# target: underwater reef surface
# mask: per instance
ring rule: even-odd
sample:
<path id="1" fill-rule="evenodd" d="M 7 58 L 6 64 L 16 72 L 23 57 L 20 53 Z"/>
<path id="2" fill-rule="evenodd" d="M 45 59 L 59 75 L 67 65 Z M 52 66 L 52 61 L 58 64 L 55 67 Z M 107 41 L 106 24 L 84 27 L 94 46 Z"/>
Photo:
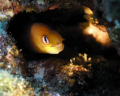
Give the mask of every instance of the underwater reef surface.
<path id="1" fill-rule="evenodd" d="M 18 95 L 23 96 L 119 96 L 120 94 L 119 92 L 120 88 L 120 57 L 117 53 L 117 52 L 113 47 L 109 46 L 106 47 L 96 41 L 95 37 L 100 36 L 97 34 L 89 36 L 88 34 L 89 32 L 85 30 L 83 33 L 78 34 L 74 34 L 76 32 L 80 33 L 79 32 L 78 30 L 84 30 L 82 29 L 78 29 L 82 27 L 78 27 L 76 31 L 76 26 L 71 28 L 67 26 L 63 26 L 59 27 L 54 24 L 53 28 L 57 30 L 61 30 L 59 32 L 63 31 L 63 33 L 60 33 L 66 37 L 67 37 L 65 41 L 64 42 L 67 47 L 66 48 L 63 52 L 63 53 L 55 55 L 44 55 L 44 59 L 41 54 L 41 58 L 31 58 L 33 55 L 28 59 L 24 58 L 24 56 L 22 52 L 18 47 L 16 43 L 16 40 L 10 35 L 8 35 L 5 28 L 9 20 L 13 15 L 9 15 L 5 12 L 0 11 L 3 14 L 0 20 L 0 75 L 0 95 L 5 96 L 3 95 L 10 96 L 8 95 L 14 96 Z M 88 17 L 87 20 L 86 18 L 88 26 L 89 25 L 87 30 L 90 28 L 95 28 L 95 30 L 101 29 L 100 25 L 99 27 L 93 24 L 93 22 L 91 26 L 91 20 L 90 22 Z M 79 24 L 82 26 L 86 25 L 86 21 L 84 24 L 83 22 Z M 65 35 L 64 32 L 68 32 L 70 34 Z M 45 20 L 43 15 L 41 20 Z M 45 23 L 49 23 L 47 21 L 42 21 Z M 44 10 L 43 14 L 46 14 L 47 14 Z M 48 24 L 52 27 L 52 23 Z M 90 32 L 90 35 L 92 31 L 90 31 Z M 10 0 L 5 0 L 8 1 Z M 38 13 L 41 14 L 43 13 Z M 70 41 L 72 40 L 73 42 Z M 38 56 L 40 55 L 35 55 Z M 74 33 L 73 32 L 74 29 Z"/>
<path id="2" fill-rule="evenodd" d="M 119 6 L 120 4 L 119 0 L 111 0 L 113 1 L 107 0 L 94 0 L 95 2 L 96 9 L 95 16 L 100 19 L 98 21 L 103 24 L 104 24 L 108 32 L 109 36 L 111 40 L 111 44 L 115 47 L 119 55 L 120 53 L 120 46 L 118 45 L 120 45 L 119 41 L 120 41 L 119 37 L 120 39 L 119 35 L 120 25 L 120 18 L 119 18 L 120 16 L 119 12 L 120 8 Z"/>

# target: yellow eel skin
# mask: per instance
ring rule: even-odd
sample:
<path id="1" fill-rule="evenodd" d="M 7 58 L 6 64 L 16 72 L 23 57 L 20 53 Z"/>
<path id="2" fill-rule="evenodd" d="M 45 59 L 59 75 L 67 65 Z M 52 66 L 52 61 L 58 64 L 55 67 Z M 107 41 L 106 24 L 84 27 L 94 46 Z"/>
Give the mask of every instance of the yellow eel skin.
<path id="1" fill-rule="evenodd" d="M 53 30 L 51 30 L 51 28 L 44 24 L 40 23 L 34 23 L 32 26 L 28 35 L 30 39 L 31 45 L 34 51 L 36 51 L 38 53 L 42 53 L 53 54 L 57 54 L 63 50 L 64 48 L 63 39 L 59 33 Z"/>

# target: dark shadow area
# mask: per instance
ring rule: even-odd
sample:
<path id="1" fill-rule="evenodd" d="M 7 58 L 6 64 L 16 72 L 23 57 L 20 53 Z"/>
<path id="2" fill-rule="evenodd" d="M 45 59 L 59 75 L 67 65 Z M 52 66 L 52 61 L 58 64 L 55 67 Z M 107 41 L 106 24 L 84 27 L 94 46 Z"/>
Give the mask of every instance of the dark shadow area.
<path id="1" fill-rule="evenodd" d="M 89 22 L 84 18 L 83 17 L 85 14 L 82 9 L 53 9 L 55 10 L 50 10 L 39 13 L 40 14 L 33 12 L 28 13 L 24 12 L 21 12 L 16 15 L 8 22 L 7 29 L 8 34 L 12 35 L 12 36 L 15 40 L 16 44 L 19 49 L 22 49 L 22 52 L 25 59 L 29 61 L 30 60 L 37 60 L 51 58 L 58 58 L 67 59 L 71 58 L 75 56 L 79 53 L 86 53 L 91 56 L 94 55 L 102 55 L 106 58 L 114 58 L 118 57 L 117 53 L 115 49 L 111 47 L 105 47 L 100 44 L 101 43 L 96 42 L 94 38 L 91 36 L 85 36 L 82 31 L 83 31 L 78 28 L 78 23 Z M 58 32 L 65 40 L 63 42 L 65 46 L 64 50 L 58 54 L 55 55 L 51 54 L 39 54 L 32 51 L 30 44 L 29 39 L 27 35 L 31 28 L 32 24 L 37 23 L 35 22 L 43 23 L 49 26 L 54 30 Z M 111 55 L 112 54 L 114 55 Z"/>

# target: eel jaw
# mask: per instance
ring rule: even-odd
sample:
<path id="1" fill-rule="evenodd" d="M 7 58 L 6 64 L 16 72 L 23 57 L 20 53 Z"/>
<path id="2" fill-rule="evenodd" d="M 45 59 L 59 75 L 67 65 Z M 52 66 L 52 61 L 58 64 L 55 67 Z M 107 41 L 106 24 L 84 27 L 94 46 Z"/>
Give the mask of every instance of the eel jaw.
<path id="1" fill-rule="evenodd" d="M 46 52 L 50 54 L 59 54 L 59 52 L 61 52 L 64 48 L 64 44 L 62 43 L 54 46 L 50 46 L 45 48 Z"/>

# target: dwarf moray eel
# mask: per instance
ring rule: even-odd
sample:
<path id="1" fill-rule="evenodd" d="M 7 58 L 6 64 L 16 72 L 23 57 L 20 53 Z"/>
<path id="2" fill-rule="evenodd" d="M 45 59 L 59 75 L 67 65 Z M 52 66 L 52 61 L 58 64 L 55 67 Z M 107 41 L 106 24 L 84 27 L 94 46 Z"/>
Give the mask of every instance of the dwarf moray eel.
<path id="1" fill-rule="evenodd" d="M 31 41 L 31 43 L 33 50 L 39 53 L 44 53 L 53 54 L 57 54 L 63 50 L 64 48 L 64 44 L 62 42 L 63 40 L 61 36 L 58 32 L 55 31 L 50 29 L 47 25 L 40 23 L 34 23 L 31 27 L 31 29 L 29 33 L 28 33 L 30 41 Z"/>

